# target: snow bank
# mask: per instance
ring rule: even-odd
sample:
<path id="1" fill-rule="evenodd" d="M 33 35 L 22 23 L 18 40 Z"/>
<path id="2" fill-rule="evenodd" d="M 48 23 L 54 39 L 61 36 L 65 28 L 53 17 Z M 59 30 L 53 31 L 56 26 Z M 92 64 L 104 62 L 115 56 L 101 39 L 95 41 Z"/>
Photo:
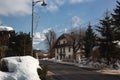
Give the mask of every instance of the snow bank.
<path id="1" fill-rule="evenodd" d="M 12 31 L 14 29 L 12 27 L 4 26 L 0 26 L 0 31 Z"/>
<path id="2" fill-rule="evenodd" d="M 20 58 L 18 57 L 12 57 L 4 58 L 5 62 L 9 63 L 8 64 L 8 68 L 9 72 L 1 72 L 0 70 L 0 80 L 40 80 L 38 75 L 37 72 L 37 68 L 41 68 L 39 65 L 39 64 L 38 60 L 30 56 L 25 56 L 21 57 Z"/>

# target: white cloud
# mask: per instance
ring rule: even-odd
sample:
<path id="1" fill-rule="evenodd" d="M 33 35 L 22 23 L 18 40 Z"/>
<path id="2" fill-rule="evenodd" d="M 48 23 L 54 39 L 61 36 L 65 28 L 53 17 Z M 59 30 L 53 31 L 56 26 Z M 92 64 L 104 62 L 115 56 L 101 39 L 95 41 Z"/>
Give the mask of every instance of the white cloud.
<path id="1" fill-rule="evenodd" d="M 65 0 L 55 0 L 58 5 L 63 5 L 65 2 Z"/>
<path id="2" fill-rule="evenodd" d="M 73 16 L 72 18 L 72 22 L 75 23 L 80 23 L 81 21 L 81 19 L 77 16 Z"/>
<path id="3" fill-rule="evenodd" d="M 30 4 L 31 4 L 31 0 L 0 0 L 0 15 L 6 15 L 4 16 L 11 15 L 17 15 L 15 14 L 20 15 L 30 14 L 31 13 L 31 9 Z"/>
<path id="4" fill-rule="evenodd" d="M 94 1 L 92 0 L 70 0 L 68 1 L 72 4 L 78 3 L 87 2 Z"/>
<path id="5" fill-rule="evenodd" d="M 60 7 L 65 4 L 74 4 L 84 2 L 94 1 L 92 0 L 44 0 L 46 1 L 48 5 L 47 6 L 47 10 L 51 12 L 54 12 L 59 10 L 59 6 Z"/>
<path id="6" fill-rule="evenodd" d="M 65 0 L 46 0 L 46 1 L 48 5 L 47 6 L 47 10 L 51 12 L 54 12 L 58 10 L 60 6 L 61 7 L 65 2 Z"/>
<path id="7" fill-rule="evenodd" d="M 56 4 L 52 4 L 48 6 L 47 9 L 51 12 L 57 11 L 58 10 L 58 6 Z"/>
<path id="8" fill-rule="evenodd" d="M 79 3 L 85 1 L 83 0 L 70 0 L 70 3 Z"/>
<path id="9" fill-rule="evenodd" d="M 44 34 L 45 33 L 36 32 L 35 34 L 34 32 L 33 43 L 33 48 L 35 49 L 46 50 L 45 40 L 46 38 Z"/>
<path id="10" fill-rule="evenodd" d="M 42 41 L 46 39 L 44 34 L 39 32 L 35 32 L 37 33 L 34 33 L 34 39 L 39 39 L 39 41 Z"/>
<path id="11" fill-rule="evenodd" d="M 46 28 L 48 29 L 44 29 L 43 32 L 44 34 L 50 32 L 48 31 L 52 30 L 52 28 Z"/>
<path id="12" fill-rule="evenodd" d="M 72 19 L 72 25 L 73 27 L 77 27 L 81 24 L 82 20 L 77 16 L 73 16 Z"/>
<path id="13" fill-rule="evenodd" d="M 68 31 L 68 29 L 66 27 L 64 30 L 64 33 L 67 33 Z"/>
<path id="14" fill-rule="evenodd" d="M 3 16 L 12 15 L 26 15 L 31 14 L 31 8 L 32 4 L 31 6 L 32 0 L 0 0 L 0 15 L 5 15 Z M 45 0 L 46 4 L 47 2 L 47 6 L 46 6 L 48 11 L 53 12 L 54 12 L 59 10 L 59 6 L 60 7 L 66 4 L 72 4 L 84 2 L 92 1 L 94 0 Z"/>
<path id="15" fill-rule="evenodd" d="M 33 47 L 34 49 L 47 50 L 47 46 L 45 41 L 46 39 L 45 34 L 47 33 L 51 30 L 53 29 L 51 28 L 46 28 L 48 29 L 44 29 L 43 32 L 36 32 L 34 33 L 33 42 Z"/>

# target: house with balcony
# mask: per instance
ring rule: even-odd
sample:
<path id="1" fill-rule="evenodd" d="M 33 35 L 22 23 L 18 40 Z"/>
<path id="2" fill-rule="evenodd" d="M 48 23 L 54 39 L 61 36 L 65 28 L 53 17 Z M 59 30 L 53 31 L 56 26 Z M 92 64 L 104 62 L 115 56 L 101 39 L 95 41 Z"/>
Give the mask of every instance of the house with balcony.
<path id="1" fill-rule="evenodd" d="M 73 55 L 73 45 L 72 47 L 73 41 L 71 35 L 72 34 L 62 34 L 57 40 L 54 47 L 55 51 L 55 58 L 56 60 L 69 61 L 73 61 L 74 60 Z M 81 45 L 82 46 L 77 50 L 76 55 L 76 61 L 82 60 L 80 59 L 84 57 L 84 50 L 81 48 L 83 46 Z"/>

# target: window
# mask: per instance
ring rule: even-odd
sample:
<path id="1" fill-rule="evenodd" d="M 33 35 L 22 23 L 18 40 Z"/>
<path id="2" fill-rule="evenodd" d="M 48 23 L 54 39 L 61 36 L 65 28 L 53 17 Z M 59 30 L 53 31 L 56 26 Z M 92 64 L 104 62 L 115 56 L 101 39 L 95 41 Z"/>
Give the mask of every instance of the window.
<path id="1" fill-rule="evenodd" d="M 58 45 L 60 45 L 60 42 L 58 42 Z"/>
<path id="2" fill-rule="evenodd" d="M 71 47 L 69 47 L 69 53 L 71 51 Z"/>
<path id="3" fill-rule="evenodd" d="M 63 44 L 65 44 L 65 41 L 63 41 Z"/>
<path id="4" fill-rule="evenodd" d="M 65 48 L 64 46 L 63 51 L 65 54 Z"/>
<path id="5" fill-rule="evenodd" d="M 58 47 L 57 49 L 57 54 L 58 52 Z"/>
<path id="6" fill-rule="evenodd" d="M 62 48 L 60 48 L 60 53 L 62 53 Z"/>
<path id="7" fill-rule="evenodd" d="M 71 55 L 68 56 L 70 60 L 71 56 Z"/>
<path id="8" fill-rule="evenodd" d="M 60 41 L 59 44 L 60 46 Z"/>

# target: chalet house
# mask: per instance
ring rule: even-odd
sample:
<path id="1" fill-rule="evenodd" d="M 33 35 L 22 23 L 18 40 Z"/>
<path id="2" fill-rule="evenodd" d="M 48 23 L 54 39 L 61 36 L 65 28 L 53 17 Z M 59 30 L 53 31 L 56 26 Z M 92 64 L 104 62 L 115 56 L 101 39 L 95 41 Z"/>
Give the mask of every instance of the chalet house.
<path id="1" fill-rule="evenodd" d="M 69 61 L 73 61 L 74 60 L 73 56 L 73 52 L 72 43 L 73 43 L 72 38 L 70 34 L 62 34 L 57 40 L 55 44 L 55 48 L 54 46 L 55 52 L 55 59 L 58 60 Z M 79 49 L 78 50 L 76 54 L 76 61 L 82 60 L 80 59 L 84 56 L 83 53 L 84 52 L 81 48 Z"/>
<path id="2" fill-rule="evenodd" d="M 7 45 L 8 43 L 8 41 L 12 33 L 14 33 L 14 32 L 13 28 L 5 26 L 0 26 L 0 45 Z"/>
<path id="3" fill-rule="evenodd" d="M 4 54 L 3 54 L 7 48 L 10 36 L 11 36 L 11 34 L 15 33 L 15 32 L 12 27 L 2 26 L 1 24 L 0 29 L 0 58 L 4 57 Z"/>

